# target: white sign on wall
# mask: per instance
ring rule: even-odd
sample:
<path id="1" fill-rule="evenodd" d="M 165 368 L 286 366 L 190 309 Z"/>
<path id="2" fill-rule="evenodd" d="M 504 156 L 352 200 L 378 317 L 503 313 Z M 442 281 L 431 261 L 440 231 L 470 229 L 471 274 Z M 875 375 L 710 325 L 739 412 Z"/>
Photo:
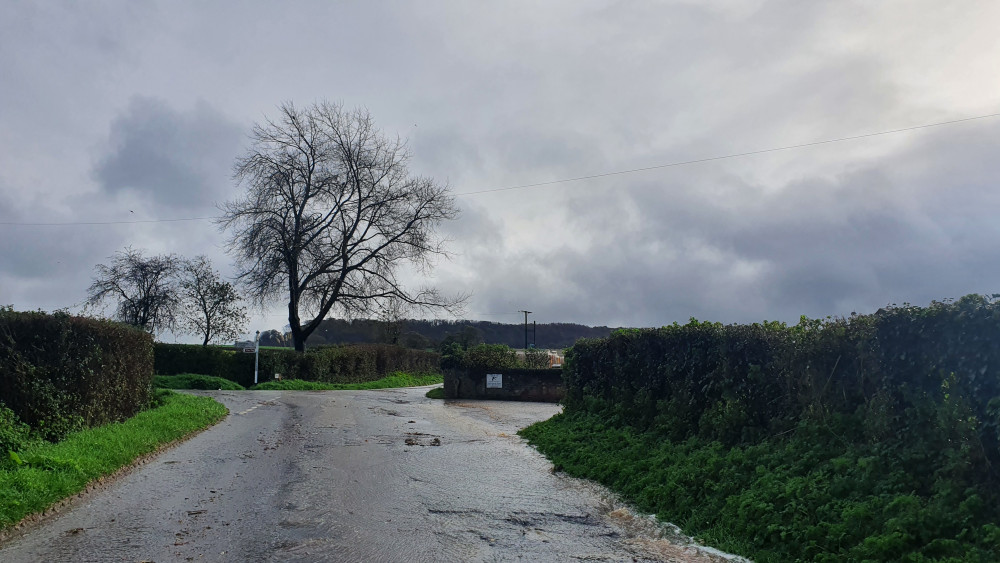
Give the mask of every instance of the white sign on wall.
<path id="1" fill-rule="evenodd" d="M 502 374 L 487 374 L 486 379 L 486 388 L 502 388 Z"/>

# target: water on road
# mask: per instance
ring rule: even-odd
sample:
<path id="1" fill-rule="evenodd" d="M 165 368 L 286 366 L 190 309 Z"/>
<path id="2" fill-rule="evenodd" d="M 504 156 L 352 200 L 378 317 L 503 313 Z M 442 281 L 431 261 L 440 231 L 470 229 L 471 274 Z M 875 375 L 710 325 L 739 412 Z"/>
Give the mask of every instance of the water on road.
<path id="1" fill-rule="evenodd" d="M 558 404 L 487 401 L 443 401 L 424 398 L 425 388 L 372 391 L 298 392 L 206 392 L 229 407 L 231 415 L 218 425 L 172 449 L 0 546 L 0 561 L 457 561 L 722 561 L 724 556 L 686 546 L 684 539 L 631 514 L 598 487 L 551 471 L 551 464 L 516 435 L 517 430 L 559 412 Z"/>

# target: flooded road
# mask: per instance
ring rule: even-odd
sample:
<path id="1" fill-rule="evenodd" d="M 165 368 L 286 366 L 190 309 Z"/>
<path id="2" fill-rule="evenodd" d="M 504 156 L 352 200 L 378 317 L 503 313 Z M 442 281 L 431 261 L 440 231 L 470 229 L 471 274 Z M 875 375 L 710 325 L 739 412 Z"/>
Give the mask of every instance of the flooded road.
<path id="1" fill-rule="evenodd" d="M 372 391 L 300 392 L 203 392 L 226 404 L 232 413 L 222 423 L 170 450 L 0 547 L 0 561 L 573 561 L 720 561 L 724 558 L 677 545 L 679 540 L 660 539 L 662 529 L 631 515 L 593 485 L 552 472 L 550 463 L 516 436 L 516 430 L 557 413 L 560 407 L 552 404 L 482 401 L 443 401 L 424 398 L 425 388 Z"/>

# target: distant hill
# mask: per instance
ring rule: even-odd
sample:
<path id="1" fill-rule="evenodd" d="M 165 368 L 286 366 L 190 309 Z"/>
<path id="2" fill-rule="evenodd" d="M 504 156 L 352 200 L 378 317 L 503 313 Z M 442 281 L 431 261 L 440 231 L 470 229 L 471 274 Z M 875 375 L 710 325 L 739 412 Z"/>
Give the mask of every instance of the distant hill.
<path id="1" fill-rule="evenodd" d="M 396 342 L 402 345 L 418 348 L 436 347 L 447 341 L 456 341 L 466 346 L 479 343 L 504 344 L 516 348 L 523 348 L 525 333 L 523 324 L 508 324 L 485 321 L 403 320 L 393 323 L 378 320 L 364 319 L 350 321 L 339 319 L 326 319 L 307 340 L 307 346 L 331 344 Z M 571 323 L 543 323 L 528 327 L 528 342 L 539 348 L 560 349 L 569 347 L 580 338 L 594 338 L 607 337 L 613 329 L 605 326 L 595 327 Z M 261 334 L 261 345 L 290 345 L 290 339 L 286 339 L 277 331 L 268 331 Z"/>

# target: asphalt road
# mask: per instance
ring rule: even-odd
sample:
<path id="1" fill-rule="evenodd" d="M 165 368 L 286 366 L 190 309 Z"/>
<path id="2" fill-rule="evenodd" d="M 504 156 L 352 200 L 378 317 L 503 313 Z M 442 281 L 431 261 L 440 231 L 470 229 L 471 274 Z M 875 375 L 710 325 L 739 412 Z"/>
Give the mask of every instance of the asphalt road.
<path id="1" fill-rule="evenodd" d="M 0 547 L 0 561 L 153 561 L 716 561 L 722 558 L 679 546 L 684 541 L 643 518 L 635 518 L 596 486 L 552 472 L 550 463 L 516 436 L 517 429 L 554 415 L 560 407 L 549 404 L 483 401 L 445 402 L 424 397 L 427 388 L 351 392 L 208 392 L 232 411 L 222 423 L 168 451 Z"/>

